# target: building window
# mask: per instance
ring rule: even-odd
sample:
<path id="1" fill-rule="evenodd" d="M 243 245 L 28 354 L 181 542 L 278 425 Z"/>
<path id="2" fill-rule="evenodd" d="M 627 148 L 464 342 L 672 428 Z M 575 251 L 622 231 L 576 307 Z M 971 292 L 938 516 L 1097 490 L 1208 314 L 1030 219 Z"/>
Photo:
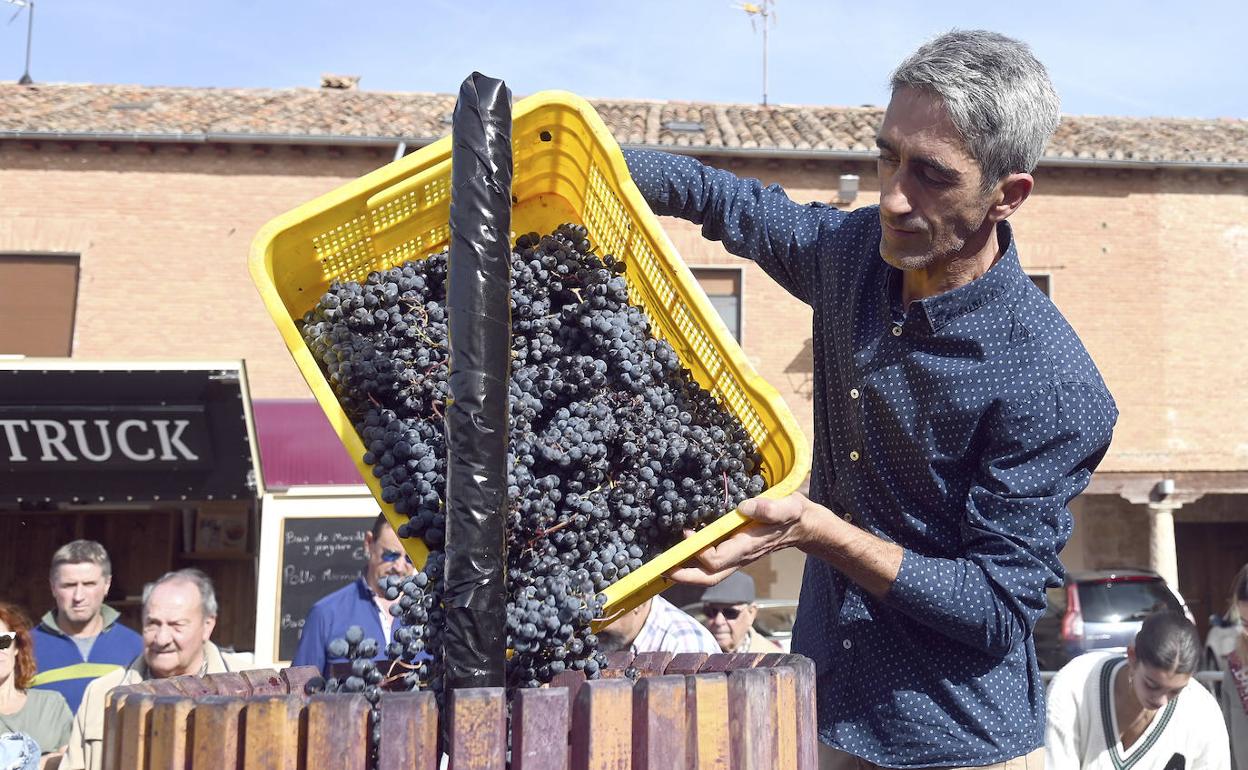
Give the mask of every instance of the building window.
<path id="1" fill-rule="evenodd" d="M 742 270 L 734 268 L 711 268 L 698 267 L 690 269 L 732 335 L 739 343 L 741 339 L 741 300 Z"/>
<path id="2" fill-rule="evenodd" d="M 0 254 L 0 353 L 30 356 L 64 357 L 71 355 L 79 273 L 79 259 L 77 255 Z"/>
<path id="3" fill-rule="evenodd" d="M 1047 296 L 1051 297 L 1051 283 L 1049 274 L 1028 274 L 1028 276 L 1037 287 Z"/>

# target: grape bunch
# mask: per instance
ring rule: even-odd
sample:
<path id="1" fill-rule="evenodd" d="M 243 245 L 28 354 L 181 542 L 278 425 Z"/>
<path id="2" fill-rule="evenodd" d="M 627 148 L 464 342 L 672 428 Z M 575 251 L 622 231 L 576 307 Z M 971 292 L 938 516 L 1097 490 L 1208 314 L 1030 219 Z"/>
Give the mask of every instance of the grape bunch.
<path id="1" fill-rule="evenodd" d="M 603 616 L 603 590 L 682 538 L 765 489 L 756 448 L 736 418 L 698 384 L 669 343 L 656 337 L 643 310 L 629 301 L 624 263 L 611 255 L 597 255 L 583 226 L 564 224 L 548 235 L 521 234 L 511 255 L 510 307 L 512 326 L 507 493 L 506 629 L 510 651 L 506 673 L 508 687 L 536 687 L 571 669 L 595 678 L 604 662 L 590 624 Z M 441 689 L 442 591 L 446 471 L 443 406 L 449 395 L 446 297 L 447 253 L 371 273 L 363 282 L 336 281 L 302 320 L 302 335 L 366 445 L 365 460 L 380 483 L 382 499 L 407 518 L 397 534 L 424 539 L 431 556 L 420 572 L 385 586 L 398 622 L 387 652 L 398 668 L 385 677 L 386 687 Z M 339 684 L 339 689 L 374 686 L 364 665 Z M 358 660 L 364 653 L 358 641 L 351 650 Z"/>

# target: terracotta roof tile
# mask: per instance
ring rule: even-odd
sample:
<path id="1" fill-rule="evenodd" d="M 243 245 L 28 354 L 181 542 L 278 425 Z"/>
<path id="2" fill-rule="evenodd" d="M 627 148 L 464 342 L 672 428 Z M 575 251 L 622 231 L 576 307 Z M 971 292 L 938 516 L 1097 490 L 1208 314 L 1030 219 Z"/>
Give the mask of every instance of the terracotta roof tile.
<path id="1" fill-rule="evenodd" d="M 447 133 L 455 96 L 447 94 L 391 93 L 333 89 L 229 89 L 57 84 L 28 86 L 0 83 L 0 136 L 108 135 L 178 140 L 256 137 L 256 141 L 321 137 L 377 142 L 405 140 L 411 145 L 430 141 Z M 874 107 L 778 106 L 653 101 L 591 100 L 618 141 L 624 144 L 734 151 L 874 154 L 874 134 L 883 110 Z M 1248 121 L 1236 119 L 1133 118 L 1066 115 L 1045 156 L 1054 161 L 1081 159 L 1100 162 L 1122 162 L 1248 165 Z"/>

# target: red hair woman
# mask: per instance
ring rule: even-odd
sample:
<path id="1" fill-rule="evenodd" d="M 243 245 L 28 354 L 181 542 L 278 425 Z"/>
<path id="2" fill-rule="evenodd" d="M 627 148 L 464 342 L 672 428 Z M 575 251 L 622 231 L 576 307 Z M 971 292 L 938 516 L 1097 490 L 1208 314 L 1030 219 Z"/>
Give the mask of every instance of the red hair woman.
<path id="1" fill-rule="evenodd" d="M 18 607 L 6 602 L 0 602 L 0 733 L 22 733 L 31 737 L 38 744 L 43 757 L 40 768 L 55 768 L 69 740 L 72 716 L 63 697 L 55 691 L 28 689 L 36 670 L 30 620 Z"/>

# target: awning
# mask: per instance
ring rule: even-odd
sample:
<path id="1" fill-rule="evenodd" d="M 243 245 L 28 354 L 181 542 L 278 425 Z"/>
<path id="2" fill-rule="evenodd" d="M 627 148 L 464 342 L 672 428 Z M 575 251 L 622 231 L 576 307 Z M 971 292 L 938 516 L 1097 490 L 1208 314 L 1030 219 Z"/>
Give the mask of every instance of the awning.
<path id="1" fill-rule="evenodd" d="M 0 503 L 35 504 L 247 499 L 255 497 L 258 487 L 247 409 L 246 377 L 242 362 L 93 362 L 70 359 L 21 359 L 0 362 Z"/>
<path id="2" fill-rule="evenodd" d="M 317 403 L 312 400 L 254 400 L 253 410 L 265 483 L 268 490 L 307 485 L 360 485 L 364 483 L 357 468 Z"/>

